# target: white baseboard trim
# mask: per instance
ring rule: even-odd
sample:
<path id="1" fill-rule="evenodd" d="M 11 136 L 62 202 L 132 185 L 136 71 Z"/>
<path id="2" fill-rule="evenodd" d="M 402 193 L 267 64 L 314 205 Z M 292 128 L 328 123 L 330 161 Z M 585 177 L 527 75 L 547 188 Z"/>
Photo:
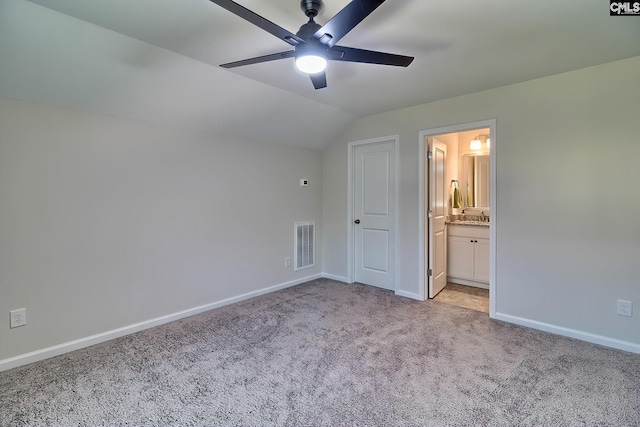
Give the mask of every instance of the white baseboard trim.
<path id="1" fill-rule="evenodd" d="M 339 276 L 326 273 L 322 273 L 322 277 L 328 279 L 346 283 L 352 283 L 345 277 Z"/>
<path id="2" fill-rule="evenodd" d="M 395 291 L 395 295 L 404 297 L 420 301 L 423 301 L 419 294 L 410 292 L 403 291 L 399 290 L 401 291 Z"/>
<path id="3" fill-rule="evenodd" d="M 584 341 L 629 352 L 633 353 L 640 354 L 640 345 L 634 343 L 572 329 L 520 317 L 510 315 L 496 312 L 495 319 L 543 331 Z"/>
<path id="4" fill-rule="evenodd" d="M 316 274 L 247 293 L 215 302 L 167 315 L 86 337 L 16 356 L 0 360 L 0 372 L 56 356 L 87 347 L 150 328 L 164 324 L 238 302 L 265 294 L 290 287 L 323 277 L 323 274 Z"/>
<path id="5" fill-rule="evenodd" d="M 326 273 L 322 273 L 322 277 L 325 278 L 342 282 L 347 283 L 353 283 L 348 278 L 340 276 L 330 274 Z M 395 294 L 396 295 L 416 300 L 423 301 L 419 294 L 403 291 L 396 291 Z"/>

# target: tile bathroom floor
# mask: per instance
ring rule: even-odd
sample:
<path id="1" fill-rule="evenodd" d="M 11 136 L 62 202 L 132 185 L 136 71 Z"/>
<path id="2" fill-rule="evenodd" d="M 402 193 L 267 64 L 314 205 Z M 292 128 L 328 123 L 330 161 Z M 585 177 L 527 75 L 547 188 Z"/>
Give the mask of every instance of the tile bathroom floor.
<path id="1" fill-rule="evenodd" d="M 466 308 L 482 312 L 489 313 L 489 290 L 475 287 L 461 285 L 449 282 L 446 286 L 434 299 L 435 301 Z"/>

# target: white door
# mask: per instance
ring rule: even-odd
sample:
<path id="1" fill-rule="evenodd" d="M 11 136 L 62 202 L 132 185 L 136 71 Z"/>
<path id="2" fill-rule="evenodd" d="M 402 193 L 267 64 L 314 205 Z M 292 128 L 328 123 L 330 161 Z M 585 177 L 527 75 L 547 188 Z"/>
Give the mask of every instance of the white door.
<path id="1" fill-rule="evenodd" d="M 446 156 L 447 146 L 433 137 L 428 154 L 427 164 L 429 173 L 425 175 L 429 181 L 425 188 L 428 188 L 427 231 L 429 245 L 428 250 L 428 273 L 428 297 L 433 298 L 447 285 L 446 252 L 446 240 L 445 225 L 447 210 L 446 200 L 448 196 L 446 178 Z"/>
<path id="2" fill-rule="evenodd" d="M 395 290 L 395 205 L 396 201 L 395 186 L 395 143 L 390 141 L 356 146 L 353 155 L 354 187 L 353 191 L 354 203 L 354 278 L 357 282 L 392 290 Z"/>

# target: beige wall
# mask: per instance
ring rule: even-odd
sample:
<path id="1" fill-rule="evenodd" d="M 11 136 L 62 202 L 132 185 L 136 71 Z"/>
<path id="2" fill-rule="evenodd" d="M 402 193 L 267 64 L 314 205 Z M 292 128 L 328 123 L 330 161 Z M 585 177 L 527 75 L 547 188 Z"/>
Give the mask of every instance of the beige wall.
<path id="1" fill-rule="evenodd" d="M 497 211 L 491 213 L 497 229 L 497 312 L 501 318 L 588 338 L 640 348 L 639 279 L 640 229 L 637 225 L 640 202 L 636 188 L 640 175 L 636 123 L 640 107 L 640 86 L 632 84 L 640 73 L 640 57 L 361 119 L 324 152 L 236 140 L 99 115 L 0 98 L 0 313 L 26 306 L 28 326 L 16 329 L 0 328 L 0 363 L 8 358 L 296 280 L 322 272 L 319 267 L 296 273 L 283 267 L 283 257 L 292 255 L 293 222 L 314 219 L 318 226 L 318 261 L 326 274 L 346 277 L 347 142 L 387 135 L 400 134 L 399 290 L 418 293 L 418 131 L 449 125 L 497 118 L 497 134 L 491 148 L 497 150 Z M 615 316 L 615 303 L 618 298 L 637 302 L 633 318 Z M 310 187 L 298 187 L 302 177 L 311 179 Z"/>
<path id="2" fill-rule="evenodd" d="M 317 254 L 321 255 L 321 151 L 217 138 L 208 134 L 186 131 L 106 116 L 0 98 L 0 315 L 0 369 L 3 360 L 223 300 L 321 273 L 319 255 L 316 268 L 296 272 L 284 266 L 284 256 L 293 257 L 294 221 L 317 221 Z M 27 326 L 8 329 L 9 310 L 27 307 Z M 299 178 L 309 178 L 309 187 L 299 187 Z"/>
<path id="3" fill-rule="evenodd" d="M 640 314 L 631 318 L 616 316 L 617 298 L 634 301 L 640 307 L 640 229 L 638 225 L 640 202 L 638 194 L 640 146 L 637 139 L 637 122 L 640 111 L 640 56 L 629 59 L 456 98 L 435 102 L 360 119 L 323 153 L 324 272 L 343 277 L 347 275 L 347 163 L 347 142 L 394 134 L 400 134 L 399 279 L 396 289 L 409 293 L 418 293 L 418 133 L 422 130 L 495 118 L 498 131 L 492 137 L 492 150 L 496 150 L 497 184 L 497 209 L 492 214 L 497 236 L 496 307 L 499 318 L 640 352 Z"/>

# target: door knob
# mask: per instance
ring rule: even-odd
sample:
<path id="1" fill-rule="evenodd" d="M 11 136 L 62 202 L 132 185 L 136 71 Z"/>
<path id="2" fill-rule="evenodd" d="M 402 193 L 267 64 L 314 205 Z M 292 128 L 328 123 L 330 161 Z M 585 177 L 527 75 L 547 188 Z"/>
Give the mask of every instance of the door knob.
<path id="1" fill-rule="evenodd" d="M 357 218 L 354 222 L 356 223 L 354 224 L 360 224 L 360 220 L 358 219 Z"/>

